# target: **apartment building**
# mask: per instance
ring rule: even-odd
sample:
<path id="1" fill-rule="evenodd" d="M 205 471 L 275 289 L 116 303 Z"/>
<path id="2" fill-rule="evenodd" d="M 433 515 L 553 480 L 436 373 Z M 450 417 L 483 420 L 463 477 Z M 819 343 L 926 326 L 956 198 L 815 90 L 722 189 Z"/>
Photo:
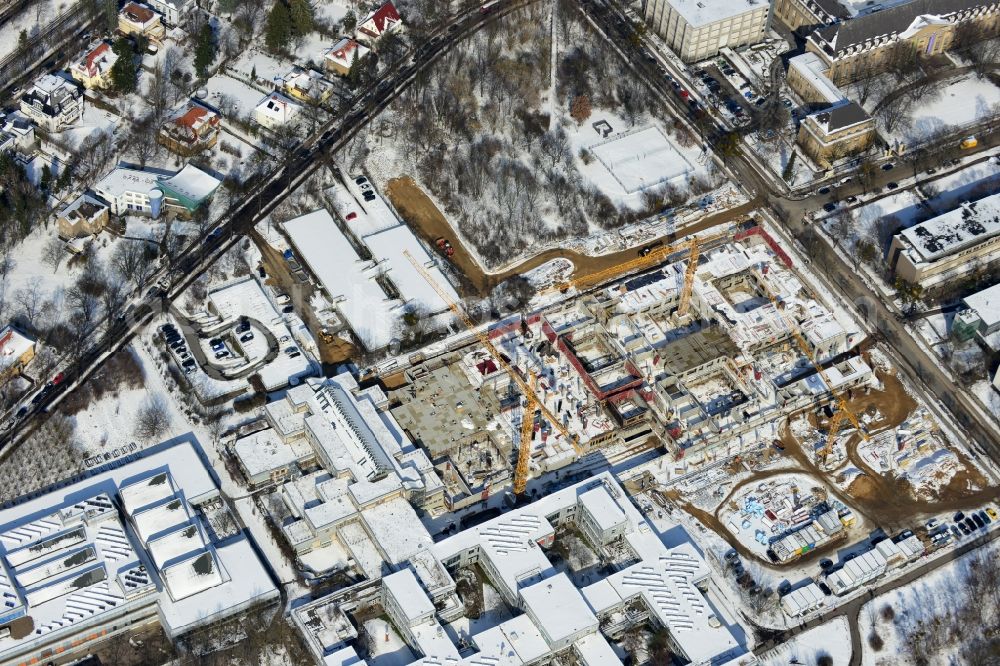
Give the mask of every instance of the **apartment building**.
<path id="1" fill-rule="evenodd" d="M 686 62 L 695 62 L 714 56 L 724 47 L 736 48 L 760 42 L 765 36 L 770 16 L 771 6 L 767 0 L 651 0 L 645 4 L 645 19 L 652 29 Z"/>

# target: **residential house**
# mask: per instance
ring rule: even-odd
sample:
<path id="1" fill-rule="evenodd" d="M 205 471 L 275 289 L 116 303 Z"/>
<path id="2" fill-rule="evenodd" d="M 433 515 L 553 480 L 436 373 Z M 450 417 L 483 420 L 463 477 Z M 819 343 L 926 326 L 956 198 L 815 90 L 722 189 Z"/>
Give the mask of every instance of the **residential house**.
<path id="1" fill-rule="evenodd" d="M 83 114 L 83 97 L 79 88 L 69 81 L 52 74 L 47 74 L 39 78 L 32 87 L 20 99 L 20 110 L 37 125 L 51 132 L 56 132 L 79 121 Z"/>
<path id="2" fill-rule="evenodd" d="M 72 63 L 70 67 L 70 72 L 73 78 L 78 81 L 87 89 L 108 87 L 111 83 L 111 70 L 118 57 L 109 43 L 102 41 L 88 49 L 82 58 Z"/>
<path id="3" fill-rule="evenodd" d="M 761 42 L 765 37 L 770 15 L 770 3 L 766 0 L 747 0 L 739 3 L 728 0 L 650 0 L 644 4 L 644 16 L 651 29 L 664 39 L 670 48 L 686 62 L 696 62 L 715 55 L 724 47 L 735 48 Z"/>
<path id="4" fill-rule="evenodd" d="M 216 145 L 220 129 L 220 116 L 213 111 L 192 102 L 179 114 L 167 120 L 161 128 L 157 136 L 157 141 L 173 152 L 185 156 L 191 156 Z"/>
<path id="5" fill-rule="evenodd" d="M 300 106 L 280 93 L 274 92 L 263 99 L 254 110 L 254 119 L 263 126 L 269 129 L 275 129 L 288 123 L 300 110 Z"/>
<path id="6" fill-rule="evenodd" d="M 306 70 L 296 67 L 288 74 L 278 79 L 281 89 L 290 97 L 296 100 L 311 103 L 323 103 L 330 97 L 333 91 L 333 87 L 331 83 L 323 78 L 322 74 L 313 70 Z"/>
<path id="7" fill-rule="evenodd" d="M 101 201 L 84 193 L 59 212 L 57 216 L 57 228 L 60 239 L 69 240 L 96 235 L 105 229 L 109 220 L 109 208 Z"/>
<path id="8" fill-rule="evenodd" d="M 165 28 L 161 22 L 160 15 L 147 6 L 133 1 L 126 4 L 119 13 L 118 28 L 122 34 L 143 36 L 154 41 L 161 41 L 165 35 Z"/>
<path id="9" fill-rule="evenodd" d="M 34 126 L 26 119 L 18 117 L 7 120 L 0 116 L 0 153 L 10 151 L 23 154 L 29 154 L 35 146 L 35 137 Z"/>
<path id="10" fill-rule="evenodd" d="M 396 32 L 403 30 L 403 22 L 394 4 L 389 0 L 374 11 L 365 16 L 358 22 L 355 34 L 356 39 L 369 45 L 374 45 L 385 33 Z"/>
<path id="11" fill-rule="evenodd" d="M 344 37 L 324 54 L 324 62 L 328 70 L 341 76 L 346 76 L 355 60 L 361 60 L 370 53 L 370 49 L 355 40 L 348 37 Z"/>
<path id="12" fill-rule="evenodd" d="M 150 7 L 161 15 L 164 23 L 173 26 L 179 25 L 184 15 L 191 11 L 195 6 L 195 0 L 147 0 Z"/>
<path id="13" fill-rule="evenodd" d="M 31 361 L 35 354 L 36 340 L 8 324 L 0 333 L 0 382 L 6 382 L 12 377 L 22 372 L 26 365 Z"/>
<path id="14" fill-rule="evenodd" d="M 800 125 L 797 142 L 807 155 L 821 168 L 827 169 L 836 161 L 845 157 L 863 152 L 871 146 L 876 136 L 874 119 L 861 107 L 853 101 L 846 100 L 841 103 L 811 114 L 804 118 Z"/>

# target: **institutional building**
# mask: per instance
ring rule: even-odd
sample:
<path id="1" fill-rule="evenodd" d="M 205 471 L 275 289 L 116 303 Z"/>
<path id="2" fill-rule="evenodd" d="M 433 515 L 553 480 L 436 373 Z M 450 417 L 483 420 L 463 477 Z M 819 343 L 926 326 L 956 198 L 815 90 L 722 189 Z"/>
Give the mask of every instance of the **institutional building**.
<path id="1" fill-rule="evenodd" d="M 807 37 L 806 48 L 824 61 L 828 70 L 827 75 L 838 85 L 843 85 L 859 78 L 862 72 L 878 72 L 885 68 L 895 45 L 902 43 L 911 44 L 920 55 L 929 56 L 939 55 L 950 49 L 958 25 L 972 23 L 982 28 L 985 34 L 996 34 L 1000 26 L 1000 5 L 990 0 L 913 0 L 880 11 L 863 14 L 818 28 Z"/>
<path id="2" fill-rule="evenodd" d="M 689 542 L 667 548 L 611 474 L 604 472 L 435 543 L 376 580 L 366 580 L 294 609 L 293 616 L 315 658 L 326 664 L 363 664 L 355 647 L 359 632 L 348 616 L 369 600 L 378 600 L 394 628 L 417 658 L 411 664 L 469 666 L 486 663 L 519 666 L 552 663 L 576 663 L 585 666 L 614 666 L 622 663 L 609 644 L 632 627 L 646 625 L 665 630 L 677 659 L 699 666 L 749 666 L 758 662 L 731 630 L 734 622 L 703 558 Z M 472 565 L 482 570 L 488 582 L 515 612 L 515 616 L 464 638 L 461 651 L 441 625 L 462 617 L 464 606 L 456 594 L 455 577 Z M 580 588 L 549 554 L 558 541 L 577 533 L 613 573 L 597 572 Z"/>
<path id="3" fill-rule="evenodd" d="M 724 47 L 735 48 L 757 43 L 764 39 L 769 21 L 771 3 L 765 0 L 650 0 L 645 5 L 645 18 L 651 29 L 666 40 L 668 46 L 686 62 L 695 62 L 714 56 Z"/>
<path id="4" fill-rule="evenodd" d="M 889 266 L 896 276 L 929 289 L 942 286 L 955 279 L 969 274 L 976 269 L 990 266 L 1000 258 L 1000 194 L 993 194 L 978 201 L 965 203 L 957 208 L 899 232 L 893 237 L 888 256 Z"/>
<path id="5" fill-rule="evenodd" d="M 5 603 L 0 615 L 0 662 L 21 665 L 45 663 L 58 654 L 61 661 L 90 652 L 101 641 L 117 633 L 128 632 L 133 625 L 158 622 L 171 639 L 255 607 L 277 601 L 280 595 L 271 575 L 244 533 L 240 531 L 196 445 L 186 442 L 152 452 L 133 462 L 96 474 L 44 494 L 15 503 L 0 513 L 0 592 Z"/>

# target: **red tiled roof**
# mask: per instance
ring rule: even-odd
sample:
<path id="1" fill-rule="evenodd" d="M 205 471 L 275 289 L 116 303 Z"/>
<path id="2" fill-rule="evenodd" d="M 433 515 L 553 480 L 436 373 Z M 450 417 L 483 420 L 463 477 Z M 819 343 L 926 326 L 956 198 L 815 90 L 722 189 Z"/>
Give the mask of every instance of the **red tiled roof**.
<path id="1" fill-rule="evenodd" d="M 110 45 L 105 42 L 101 44 L 87 55 L 86 62 L 86 70 L 92 75 L 94 68 L 95 61 L 110 50 Z"/>
<path id="2" fill-rule="evenodd" d="M 370 30 L 366 30 L 364 27 L 360 28 L 363 32 L 377 36 L 381 35 L 385 31 L 387 22 L 395 23 L 400 21 L 400 15 L 391 0 L 385 3 L 368 18 L 363 23 L 373 22 L 376 32 L 372 33 Z"/>
<path id="3" fill-rule="evenodd" d="M 129 18 L 141 23 L 145 23 L 153 19 L 156 14 L 150 9 L 134 2 L 128 2 L 121 11 L 130 17 Z"/>

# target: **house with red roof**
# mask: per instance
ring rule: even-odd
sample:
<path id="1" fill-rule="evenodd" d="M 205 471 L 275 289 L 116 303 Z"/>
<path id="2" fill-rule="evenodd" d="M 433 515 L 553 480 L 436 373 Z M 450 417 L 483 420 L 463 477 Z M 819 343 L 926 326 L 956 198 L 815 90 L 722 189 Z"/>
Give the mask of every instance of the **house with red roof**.
<path id="1" fill-rule="evenodd" d="M 388 0 L 377 9 L 366 16 L 358 22 L 355 35 L 356 39 L 371 46 L 383 35 L 390 32 L 397 32 L 403 29 L 403 23 L 399 14 L 392 1 Z"/>
<path id="2" fill-rule="evenodd" d="M 220 130 L 220 116 L 213 111 L 191 102 L 181 113 L 168 120 L 161 128 L 157 137 L 158 142 L 167 147 L 170 151 L 185 156 L 190 156 L 215 146 Z"/>
<path id="3" fill-rule="evenodd" d="M 327 70 L 341 76 L 347 76 L 356 57 L 359 62 L 370 53 L 370 49 L 355 40 L 348 37 L 343 37 L 330 49 L 324 53 L 324 62 Z"/>
<path id="4" fill-rule="evenodd" d="M 102 41 L 90 47 L 79 60 L 72 63 L 70 67 L 71 76 L 87 89 L 104 88 L 110 85 L 111 81 L 110 71 L 117 60 L 117 56 L 112 49 L 110 44 Z"/>
<path id="5" fill-rule="evenodd" d="M 165 28 L 161 21 L 161 17 L 148 6 L 133 1 L 127 3 L 120 11 L 118 17 L 118 30 L 125 35 L 135 34 L 144 36 L 154 41 L 161 41 L 165 36 Z"/>

